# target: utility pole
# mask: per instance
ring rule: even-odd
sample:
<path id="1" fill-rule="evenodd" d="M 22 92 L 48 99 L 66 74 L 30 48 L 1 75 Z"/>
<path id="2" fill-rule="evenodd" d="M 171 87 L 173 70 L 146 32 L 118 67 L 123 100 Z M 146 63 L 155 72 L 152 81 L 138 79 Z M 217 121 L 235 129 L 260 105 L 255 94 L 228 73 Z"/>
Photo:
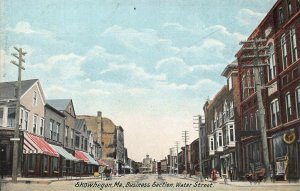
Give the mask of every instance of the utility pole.
<path id="1" fill-rule="evenodd" d="M 26 70 L 25 69 L 22 65 L 22 63 L 25 63 L 25 59 L 24 61 L 23 56 L 25 56 L 26 52 L 23 52 L 22 48 L 17 49 L 19 48 L 14 47 L 14 49 L 18 52 L 16 53 L 12 53 L 13 56 L 18 59 L 18 63 L 14 62 L 16 61 L 12 61 L 10 62 L 18 67 L 18 80 L 16 90 L 16 96 L 17 100 L 16 107 L 16 111 L 15 124 L 16 124 L 14 133 L 14 137 L 13 142 L 14 140 L 13 155 L 12 175 L 12 182 L 15 183 L 17 182 L 18 168 L 19 148 L 20 139 L 19 137 L 20 119 L 19 121 L 20 115 L 20 102 L 21 82 L 21 76 L 22 70 Z"/>
<path id="2" fill-rule="evenodd" d="M 169 165 L 170 169 L 169 170 L 169 174 L 172 174 L 172 148 L 170 148 L 170 161 Z"/>
<path id="3" fill-rule="evenodd" d="M 197 117 L 198 122 L 197 122 L 193 124 L 197 124 L 199 126 L 196 128 L 199 128 L 195 131 L 198 131 L 199 139 L 198 138 L 199 154 L 199 182 L 202 182 L 203 181 L 202 172 L 202 159 L 201 161 L 202 156 L 201 141 L 201 134 L 202 120 L 202 116 L 200 115 L 195 116 L 193 117 Z"/>
<path id="4" fill-rule="evenodd" d="M 270 181 L 270 174 L 269 151 L 267 141 L 267 136 L 265 122 L 265 109 L 263 103 L 261 91 L 262 89 L 262 82 L 259 70 L 259 68 L 268 65 L 266 64 L 262 64 L 260 59 L 268 57 L 268 55 L 262 54 L 260 53 L 265 51 L 268 48 L 265 46 L 263 46 L 259 43 L 264 43 L 268 40 L 264 39 L 258 39 L 254 38 L 254 40 L 250 40 L 241 42 L 240 44 L 248 44 L 251 46 L 241 49 L 244 50 L 249 51 L 253 51 L 254 55 L 243 56 L 242 59 L 249 59 L 253 60 L 252 64 L 248 65 L 245 65 L 245 67 L 252 67 L 253 69 L 255 84 L 256 94 L 257 98 L 258 110 L 260 129 L 261 136 L 263 151 L 263 155 L 265 168 L 266 176 L 266 181 Z"/>
<path id="5" fill-rule="evenodd" d="M 186 129 L 184 132 L 183 130 L 183 134 L 182 138 L 184 139 L 185 147 L 185 178 L 187 175 L 187 143 L 189 136 L 188 138 L 188 133 L 189 133 Z"/>
<path id="6" fill-rule="evenodd" d="M 178 151 L 179 141 L 176 141 L 175 145 L 176 144 L 177 153 L 176 157 L 177 155 L 176 159 L 177 157 L 176 161 L 177 165 L 177 176 L 179 173 L 179 166 L 178 162 L 179 164 L 178 159 Z"/>

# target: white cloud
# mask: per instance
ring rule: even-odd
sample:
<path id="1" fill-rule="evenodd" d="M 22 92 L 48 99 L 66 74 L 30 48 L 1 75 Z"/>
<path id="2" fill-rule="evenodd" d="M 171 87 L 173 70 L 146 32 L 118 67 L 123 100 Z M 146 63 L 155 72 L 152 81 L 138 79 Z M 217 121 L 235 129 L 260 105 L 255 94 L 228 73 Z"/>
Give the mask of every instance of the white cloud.
<path id="1" fill-rule="evenodd" d="M 246 36 L 236 32 L 232 32 L 228 31 L 228 30 L 225 26 L 221 25 L 215 25 L 208 28 L 210 29 L 208 30 L 217 31 L 223 34 L 227 37 L 229 37 L 239 41 L 244 40 L 248 37 Z"/>
<path id="2" fill-rule="evenodd" d="M 201 46 L 202 48 L 207 49 L 218 50 L 220 51 L 224 49 L 225 48 L 225 44 L 222 42 L 218 40 L 210 38 L 207 39 L 206 38 Z"/>
<path id="3" fill-rule="evenodd" d="M 75 77 L 81 76 L 85 73 L 81 70 L 81 65 L 85 58 L 83 56 L 79 56 L 73 53 L 68 53 L 70 54 L 62 54 L 49 57 L 47 61 L 45 63 L 35 64 L 29 65 L 28 67 L 38 72 L 38 71 L 53 75 L 58 76 L 63 79 L 69 79 Z"/>
<path id="4" fill-rule="evenodd" d="M 167 74 L 173 76 L 183 76 L 190 72 L 191 71 L 189 67 L 183 60 L 183 59 L 176 57 L 168 57 L 170 58 L 165 58 L 159 61 L 158 62 L 155 67 L 156 70 L 159 71 L 165 72 Z"/>
<path id="5" fill-rule="evenodd" d="M 30 23 L 25 21 L 21 21 L 17 23 L 14 28 L 8 27 L 7 30 L 9 31 L 21 34 L 38 34 L 48 36 L 50 36 L 52 33 L 46 30 L 34 29 L 32 27 Z"/>
<path id="6" fill-rule="evenodd" d="M 107 69 L 102 70 L 100 74 L 103 74 L 115 71 L 121 71 L 130 72 L 132 76 L 133 77 L 137 80 L 142 80 L 140 79 L 149 80 L 154 80 L 158 81 L 165 80 L 165 76 L 163 75 L 156 75 L 145 72 L 145 70 L 141 67 L 137 66 L 135 63 L 131 63 L 129 64 L 109 64 L 107 68 Z"/>
<path id="7" fill-rule="evenodd" d="M 219 83 L 214 81 L 210 79 L 201 79 L 195 83 L 190 85 L 185 83 L 180 83 L 182 84 L 176 83 L 160 83 L 160 85 L 159 86 L 163 88 L 177 90 L 200 90 L 204 88 L 211 87 L 209 88 L 215 87 L 219 87 L 220 85 Z"/>
<path id="8" fill-rule="evenodd" d="M 236 18 L 241 25 L 258 25 L 258 24 L 263 18 L 266 14 L 267 13 L 264 13 L 256 12 L 250 9 L 249 9 L 244 8 L 240 9 Z"/>

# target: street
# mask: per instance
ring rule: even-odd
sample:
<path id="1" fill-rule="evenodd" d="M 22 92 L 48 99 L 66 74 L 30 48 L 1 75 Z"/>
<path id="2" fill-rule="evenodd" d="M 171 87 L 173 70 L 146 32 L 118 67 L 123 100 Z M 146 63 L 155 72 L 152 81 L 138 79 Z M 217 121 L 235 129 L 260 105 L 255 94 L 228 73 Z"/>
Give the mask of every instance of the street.
<path id="1" fill-rule="evenodd" d="M 65 180 L 55 181 L 49 184 L 45 183 L 38 184 L 34 183 L 29 184 L 23 183 L 14 184 L 10 183 L 4 183 L 1 187 L 1 191 L 66 191 L 89 190 L 102 190 L 106 191 L 121 190 L 168 190 L 184 190 L 188 191 L 193 190 L 243 190 L 251 191 L 256 190 L 261 190 L 284 191 L 282 190 L 291 191 L 300 191 L 300 187 L 298 183 L 298 185 L 285 183 L 285 185 L 280 185 L 276 184 L 268 185 L 261 183 L 262 184 L 251 185 L 247 182 L 242 182 L 238 185 L 226 185 L 222 182 L 214 182 L 214 183 L 207 181 L 199 183 L 196 179 L 188 178 L 184 178 L 183 176 L 179 176 L 164 174 L 158 178 L 157 174 L 132 174 L 120 177 L 115 177 L 111 180 L 92 179 L 70 180 Z"/>

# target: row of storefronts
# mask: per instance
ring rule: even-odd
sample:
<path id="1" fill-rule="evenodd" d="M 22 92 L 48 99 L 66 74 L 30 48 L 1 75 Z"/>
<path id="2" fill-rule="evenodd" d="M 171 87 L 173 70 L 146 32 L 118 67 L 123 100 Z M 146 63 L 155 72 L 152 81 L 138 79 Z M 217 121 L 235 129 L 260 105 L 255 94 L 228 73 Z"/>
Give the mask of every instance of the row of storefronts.
<path id="1" fill-rule="evenodd" d="M 55 145 L 50 144 L 45 141 L 44 138 L 24 131 L 23 157 L 21 165 L 22 169 L 22 175 L 27 177 L 35 177 L 37 176 L 41 177 L 64 176 L 81 176 L 93 174 L 94 172 L 98 172 L 99 163 L 89 154 L 83 151 L 75 150 L 75 153 L 70 153 L 61 146 Z"/>

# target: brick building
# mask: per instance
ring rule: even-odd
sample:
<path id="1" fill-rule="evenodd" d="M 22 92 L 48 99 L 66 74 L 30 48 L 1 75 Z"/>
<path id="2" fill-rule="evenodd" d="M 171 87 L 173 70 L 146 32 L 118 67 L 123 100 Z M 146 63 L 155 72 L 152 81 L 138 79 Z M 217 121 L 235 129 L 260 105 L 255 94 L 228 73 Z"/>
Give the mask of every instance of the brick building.
<path id="1" fill-rule="evenodd" d="M 259 39 L 267 39 L 261 46 L 266 46 L 268 57 L 259 61 L 264 64 L 269 64 L 260 68 L 260 75 L 263 85 L 262 94 L 265 113 L 264 119 L 267 131 L 268 153 L 272 171 L 277 179 L 299 179 L 300 175 L 300 154 L 299 149 L 300 143 L 299 139 L 300 131 L 300 55 L 299 47 L 300 43 L 300 0 L 278 0 L 258 26 L 248 38 L 248 40 Z M 260 131 L 260 125 L 258 122 L 256 93 L 253 80 L 253 67 L 242 67 L 246 64 L 253 64 L 253 60 L 246 61 L 242 59 L 243 55 L 250 53 L 240 50 L 236 55 L 238 61 L 241 101 L 241 113 L 240 117 L 242 131 L 249 132 L 241 136 L 241 161 L 243 162 L 240 167 L 241 172 L 245 173 L 260 166 L 265 167 L 263 163 L 263 155 L 261 139 L 258 133 L 254 133 Z"/>

